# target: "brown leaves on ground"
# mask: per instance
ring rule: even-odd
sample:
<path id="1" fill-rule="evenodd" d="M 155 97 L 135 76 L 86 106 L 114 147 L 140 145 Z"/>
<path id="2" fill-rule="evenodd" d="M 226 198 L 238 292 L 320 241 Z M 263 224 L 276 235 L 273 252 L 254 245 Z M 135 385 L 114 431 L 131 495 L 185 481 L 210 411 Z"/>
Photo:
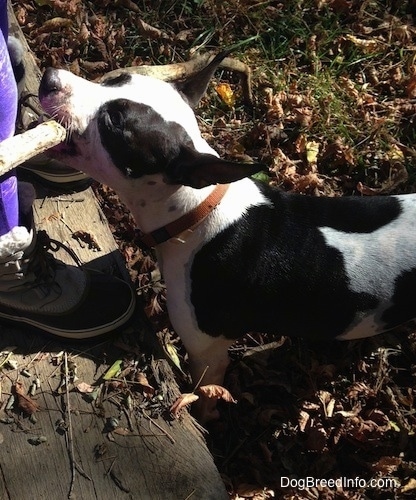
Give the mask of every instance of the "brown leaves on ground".
<path id="1" fill-rule="evenodd" d="M 180 395 L 173 405 L 171 406 L 170 411 L 171 413 L 174 417 L 178 417 L 181 410 L 199 399 L 199 396 L 193 393 L 185 393 Z"/>
<path id="2" fill-rule="evenodd" d="M 199 394 L 191 393 L 187 393 L 181 394 L 179 398 L 175 402 L 172 406 L 170 410 L 173 416 L 178 417 L 180 412 L 184 407 L 188 406 L 197 401 L 201 398 L 205 398 L 211 400 L 219 400 L 221 399 L 229 403 L 236 403 L 237 401 L 233 398 L 231 394 L 228 390 L 221 386 L 213 384 L 201 386 L 195 391 Z"/>
<path id="3" fill-rule="evenodd" d="M 147 377 L 144 373 L 140 371 L 136 371 L 133 380 L 141 389 L 143 393 L 147 398 L 152 398 L 155 393 L 155 389 L 149 382 Z"/>
<path id="4" fill-rule="evenodd" d="M 229 403 L 236 403 L 236 401 L 228 390 L 221 386 L 213 384 L 201 386 L 196 391 L 202 396 L 200 397 L 205 397 L 209 399 L 219 400 L 221 399 Z"/>
<path id="5" fill-rule="evenodd" d="M 87 383 L 83 382 L 82 382 L 78 384 L 77 385 L 76 387 L 79 392 L 83 394 L 89 394 L 93 393 L 96 389 L 96 387 Z"/>
<path id="6" fill-rule="evenodd" d="M 17 381 L 12 387 L 12 393 L 15 397 L 17 401 L 17 408 L 25 414 L 29 416 L 33 415 L 35 412 L 39 411 L 40 408 L 37 402 L 32 399 L 28 394 L 22 383 Z"/>
<path id="7" fill-rule="evenodd" d="M 231 477 L 235 486 L 233 499 L 252 498 L 251 493 L 244 485 L 257 484 L 266 485 L 276 498 L 289 499 L 315 498 L 313 488 L 305 488 L 303 497 L 297 488 L 281 488 L 279 477 L 352 478 L 357 476 L 365 481 L 382 476 L 394 479 L 396 486 L 367 491 L 369 498 L 382 499 L 393 498 L 392 493 L 400 484 L 407 485 L 407 474 L 415 474 L 412 451 L 416 418 L 408 412 L 416 393 L 414 387 L 410 390 L 412 397 L 403 388 L 412 386 L 412 377 L 407 370 L 412 361 L 405 353 L 414 348 L 403 332 L 392 337 L 368 339 L 360 343 L 360 351 L 341 343 L 322 346 L 289 339 L 278 349 L 273 348 L 268 352 L 267 347 L 249 356 L 245 356 L 230 369 L 225 382 L 239 401 L 239 405 L 227 407 L 220 422 L 211 424 L 209 429 L 214 441 L 214 453 L 227 457 L 232 454 L 235 467 L 225 458 L 223 473 L 226 481 Z M 341 487 L 335 491 L 330 488 L 322 490 L 322 498 L 350 500 L 356 498 L 353 492 Z M 389 348 L 379 348 L 380 344 L 398 341 L 402 342 L 402 352 Z M 250 437 L 247 441 L 239 432 L 243 427 Z M 390 361 L 394 357 L 395 369 L 391 369 Z M 402 455 L 403 443 L 409 454 Z"/>
<path id="8" fill-rule="evenodd" d="M 311 29 L 307 37 L 294 36 L 292 51 L 299 54 L 292 60 L 289 51 L 277 66 L 264 71 L 264 61 L 255 57 L 256 52 L 246 51 L 254 70 L 258 70 L 258 99 L 255 120 L 247 113 L 238 109 L 241 104 L 234 82 L 220 81 L 214 86 L 229 112 L 214 115 L 215 144 L 231 157 L 245 161 L 261 161 L 269 164 L 272 182 L 288 190 L 311 194 L 359 193 L 363 195 L 387 194 L 402 187 L 407 179 L 408 161 L 415 157 L 414 141 L 409 128 L 415 114 L 416 72 L 413 55 L 398 61 L 395 55 L 399 49 L 404 55 L 416 42 L 416 29 L 410 18 L 395 12 L 398 7 L 387 10 L 361 4 L 358 0 L 314 1 L 314 9 L 302 9 L 300 3 L 298 14 Z M 88 3 L 77 0 L 19 0 L 16 6 L 19 21 L 42 66 L 65 67 L 78 74 L 94 80 L 108 70 L 151 62 L 172 62 L 172 55 L 182 60 L 190 57 L 185 53 L 199 37 L 208 19 L 219 24 L 218 29 L 226 46 L 235 43 L 240 29 L 239 23 L 251 19 L 254 36 L 263 31 L 257 22 L 267 23 L 267 19 L 280 23 L 284 5 L 237 5 L 236 1 L 222 5 L 203 1 L 191 23 L 186 16 L 175 16 L 175 5 L 162 7 L 149 12 L 130 0 L 104 1 L 90 13 Z M 392 158 L 381 130 L 392 128 L 405 148 L 402 159 Z M 329 36 L 321 25 L 321 17 L 346 16 L 344 31 L 337 25 L 336 31 Z M 317 144 L 318 152 L 313 166 L 308 160 L 308 150 L 297 147 L 298 140 Z M 353 54 L 361 55 L 363 64 L 347 63 Z M 158 312 L 160 303 L 155 301 L 149 309 L 150 315 Z M 137 34 L 135 44 L 128 43 L 133 33 Z"/>

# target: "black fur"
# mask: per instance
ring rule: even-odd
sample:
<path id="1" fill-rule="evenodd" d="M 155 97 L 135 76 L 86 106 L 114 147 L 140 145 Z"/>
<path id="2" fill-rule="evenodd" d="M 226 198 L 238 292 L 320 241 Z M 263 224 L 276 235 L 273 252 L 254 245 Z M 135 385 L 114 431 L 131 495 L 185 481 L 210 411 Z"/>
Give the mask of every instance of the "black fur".
<path id="1" fill-rule="evenodd" d="M 387 328 L 392 328 L 397 325 L 415 318 L 416 277 L 416 269 L 414 268 L 405 272 L 396 279 L 395 290 L 392 299 L 392 306 L 385 311 L 382 316 L 382 320 L 387 323 Z"/>
<path id="2" fill-rule="evenodd" d="M 230 50 L 220 52 L 213 58 L 209 64 L 194 74 L 190 75 L 184 80 L 175 82 L 175 87 L 192 108 L 195 108 L 206 91 L 209 83 L 215 71 L 221 62 L 230 54 Z"/>
<path id="3" fill-rule="evenodd" d="M 42 77 L 39 88 L 39 99 L 41 100 L 49 96 L 55 92 L 58 92 L 62 90 L 62 84 L 59 78 L 58 72 L 55 68 L 48 67 L 45 71 Z"/>
<path id="4" fill-rule="evenodd" d="M 133 178 L 163 172 L 171 161 L 179 156 L 182 147 L 192 145 L 192 141 L 184 129 L 179 124 L 172 122 L 167 122 L 156 112 L 151 107 L 125 99 L 117 99 L 106 103 L 100 107 L 97 116 L 97 122 L 102 144 L 109 154 L 115 165 L 126 175 Z"/>
<path id="5" fill-rule="evenodd" d="M 379 197 L 371 199 L 343 198 L 332 199 L 289 194 L 264 186 L 261 191 L 270 199 L 271 204 L 252 207 L 240 219 L 203 246 L 196 254 L 191 269 L 192 292 L 191 297 L 200 329 L 213 336 L 222 335 L 228 338 L 235 339 L 250 331 L 279 333 L 290 336 L 302 336 L 310 338 L 333 338 L 343 333 L 354 320 L 377 307 L 379 301 L 378 297 L 364 293 L 356 293 L 350 290 L 342 253 L 336 249 L 327 245 L 318 227 L 328 226 L 344 232 L 372 232 L 398 217 L 400 213 L 400 206 L 396 199 Z M 413 314 L 405 308 L 390 311 L 389 318 L 395 324 L 405 321 L 414 315 L 414 305 Z M 412 275 L 412 287 L 416 292 L 416 281 Z M 402 293 L 398 288 L 398 294 L 408 293 L 407 283 Z M 412 292 L 407 302 L 414 301 Z"/>
<path id="6" fill-rule="evenodd" d="M 105 79 L 101 84 L 102 86 L 107 87 L 120 87 L 130 82 L 132 78 L 130 74 L 126 72 L 122 73 L 121 72 L 118 76 Z"/>

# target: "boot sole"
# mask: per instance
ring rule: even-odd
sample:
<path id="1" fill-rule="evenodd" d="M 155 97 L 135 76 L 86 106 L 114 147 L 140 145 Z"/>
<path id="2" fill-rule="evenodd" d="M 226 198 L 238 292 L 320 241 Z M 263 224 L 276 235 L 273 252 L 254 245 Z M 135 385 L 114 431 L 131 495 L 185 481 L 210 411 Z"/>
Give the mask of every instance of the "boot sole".
<path id="1" fill-rule="evenodd" d="M 0 310 L 0 318 L 5 321 L 16 327 L 28 326 L 40 332 L 49 334 L 59 338 L 63 338 L 69 340 L 86 340 L 102 336 L 116 331 L 122 327 L 125 327 L 132 318 L 135 311 L 135 307 L 136 303 L 133 296 L 129 307 L 123 315 L 112 322 L 99 327 L 79 330 L 66 330 L 48 325 L 34 318 L 30 318 L 30 313 L 27 313 L 28 317 L 21 316 L 22 313 L 11 314 Z"/>
<path id="2" fill-rule="evenodd" d="M 67 175 L 48 173 L 42 170 L 37 170 L 32 167 L 26 167 L 21 164 L 18 168 L 19 179 L 38 183 L 56 191 L 67 193 L 82 191 L 88 188 L 92 183 L 92 179 L 81 172 L 75 172 Z"/>

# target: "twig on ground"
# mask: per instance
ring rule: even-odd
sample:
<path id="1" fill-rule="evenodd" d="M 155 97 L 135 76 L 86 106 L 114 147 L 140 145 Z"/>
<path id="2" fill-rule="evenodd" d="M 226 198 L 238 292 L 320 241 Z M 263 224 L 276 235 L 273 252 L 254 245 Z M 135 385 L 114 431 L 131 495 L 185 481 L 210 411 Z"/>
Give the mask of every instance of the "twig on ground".
<path id="1" fill-rule="evenodd" d="M 172 443 L 173 444 L 175 444 L 175 439 L 153 419 L 148 415 L 147 415 L 145 411 L 142 411 L 143 416 L 147 419 L 165 435 Z"/>
<path id="2" fill-rule="evenodd" d="M 66 435 L 67 443 L 67 448 L 70 461 L 71 469 L 71 481 L 68 496 L 69 500 L 72 496 L 74 487 L 76 471 L 78 471 L 82 476 L 91 481 L 92 480 L 86 473 L 79 465 L 75 460 L 74 455 L 74 445 L 73 432 L 70 401 L 69 396 L 69 391 L 70 381 L 68 365 L 68 356 L 66 351 L 64 355 L 65 380 L 66 398 L 66 408 L 65 408 L 67 419 L 67 423 L 68 427 Z"/>

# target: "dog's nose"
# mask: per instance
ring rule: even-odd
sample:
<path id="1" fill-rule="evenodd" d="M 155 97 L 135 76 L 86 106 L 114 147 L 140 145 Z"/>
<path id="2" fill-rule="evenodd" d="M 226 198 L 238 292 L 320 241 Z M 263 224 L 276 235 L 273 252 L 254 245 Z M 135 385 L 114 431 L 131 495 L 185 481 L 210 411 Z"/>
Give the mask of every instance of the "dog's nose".
<path id="1" fill-rule="evenodd" d="M 41 80 L 39 88 L 39 98 L 41 99 L 53 92 L 61 91 L 63 87 L 58 74 L 58 70 L 50 67 L 45 70 L 45 71 Z"/>

